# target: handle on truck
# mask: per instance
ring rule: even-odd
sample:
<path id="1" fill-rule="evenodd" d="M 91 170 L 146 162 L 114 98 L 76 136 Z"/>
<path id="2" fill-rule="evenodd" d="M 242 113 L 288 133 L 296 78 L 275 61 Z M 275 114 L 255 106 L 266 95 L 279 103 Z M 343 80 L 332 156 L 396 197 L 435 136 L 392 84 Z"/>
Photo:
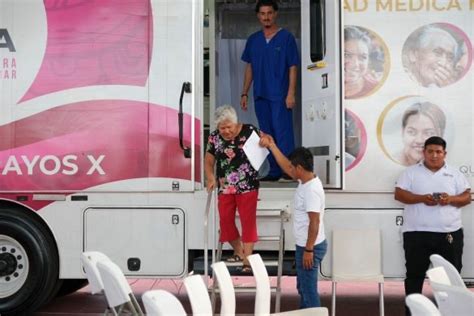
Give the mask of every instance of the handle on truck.
<path id="1" fill-rule="evenodd" d="M 191 93 L 191 83 L 189 82 L 183 82 L 181 91 L 180 95 L 179 104 L 178 123 L 179 129 L 179 140 L 180 146 L 183 151 L 185 159 L 186 158 L 191 158 L 191 148 L 184 146 L 183 141 L 183 105 L 182 107 L 183 97 L 184 93 Z"/>

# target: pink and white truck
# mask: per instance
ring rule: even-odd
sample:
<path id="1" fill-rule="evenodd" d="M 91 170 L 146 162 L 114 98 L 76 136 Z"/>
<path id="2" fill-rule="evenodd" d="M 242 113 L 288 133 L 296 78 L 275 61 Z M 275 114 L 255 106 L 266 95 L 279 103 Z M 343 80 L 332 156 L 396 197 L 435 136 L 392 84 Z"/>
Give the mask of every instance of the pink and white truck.
<path id="1" fill-rule="evenodd" d="M 203 154 L 213 109 L 224 102 L 238 107 L 244 65 L 239 58 L 247 36 L 259 28 L 254 12 L 254 1 L 144 0 L 1 0 L 0 5 L 0 314 L 19 314 L 34 311 L 60 293 L 70 292 L 84 284 L 85 275 L 79 260 L 83 251 L 101 250 L 118 263 L 127 276 L 138 278 L 179 278 L 185 276 L 205 247 L 204 228 L 207 195 L 203 173 Z M 412 103 L 429 102 L 436 104 L 444 114 L 443 136 L 448 140 L 448 162 L 458 167 L 473 184 L 474 85 L 472 65 L 472 40 L 474 33 L 474 5 L 472 1 L 360 0 L 302 0 L 281 2 L 279 23 L 296 34 L 301 56 L 298 107 L 295 111 L 295 138 L 297 143 L 310 148 L 314 154 L 317 172 L 327 187 L 326 232 L 328 236 L 334 227 L 380 228 L 383 233 L 384 275 L 388 278 L 404 278 L 404 261 L 401 240 L 402 206 L 393 199 L 393 184 L 405 165 L 398 153 L 405 152 L 401 116 Z M 417 31 L 427 25 L 439 28 L 453 37 L 456 44 L 449 78 L 442 83 L 425 84 L 417 76 L 409 49 Z M 356 95 L 349 95 L 349 53 L 345 51 L 344 32 L 349 27 L 356 28 L 370 39 L 364 61 L 358 70 L 370 84 Z M 473 207 L 464 208 L 465 247 L 463 277 L 474 280 L 474 226 Z M 294 183 L 263 184 L 260 193 L 261 203 L 272 202 L 291 205 Z M 285 248 L 290 257 L 294 248 L 291 220 L 285 224 Z M 240 120 L 257 124 L 252 110 L 244 113 L 239 110 Z M 322 276 L 331 276 L 329 252 L 321 270 Z M 276 247 L 262 243 L 256 251 L 275 251 Z M 210 78 L 202 77 L 208 61 Z M 209 96 L 204 88 L 207 79 L 210 83 Z M 209 48 L 209 60 L 202 57 Z"/>

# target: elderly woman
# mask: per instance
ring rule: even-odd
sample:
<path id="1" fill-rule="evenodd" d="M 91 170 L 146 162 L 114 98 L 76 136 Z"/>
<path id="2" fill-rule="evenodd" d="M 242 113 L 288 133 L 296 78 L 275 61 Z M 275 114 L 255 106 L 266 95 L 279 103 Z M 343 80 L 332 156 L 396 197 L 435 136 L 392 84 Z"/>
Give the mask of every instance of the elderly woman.
<path id="1" fill-rule="evenodd" d="M 243 150 L 243 145 L 254 131 L 258 134 L 259 130 L 251 125 L 238 123 L 237 115 L 233 107 L 225 105 L 215 109 L 215 123 L 218 129 L 211 133 L 208 140 L 207 151 L 205 155 L 205 172 L 207 180 L 207 190 L 213 190 L 217 184 L 219 189 L 218 200 L 218 207 L 220 218 L 220 242 L 229 242 L 235 254 L 226 260 L 233 262 L 243 261 L 243 272 L 251 272 L 250 266 L 246 258 L 252 254 L 254 243 L 258 240 L 256 222 L 256 211 L 259 183 L 257 177 L 259 172 L 253 168 Z M 235 211 L 238 210 L 241 222 L 242 232 L 241 237 L 235 223 Z M 216 166 L 217 180 L 214 174 L 214 166 Z"/>

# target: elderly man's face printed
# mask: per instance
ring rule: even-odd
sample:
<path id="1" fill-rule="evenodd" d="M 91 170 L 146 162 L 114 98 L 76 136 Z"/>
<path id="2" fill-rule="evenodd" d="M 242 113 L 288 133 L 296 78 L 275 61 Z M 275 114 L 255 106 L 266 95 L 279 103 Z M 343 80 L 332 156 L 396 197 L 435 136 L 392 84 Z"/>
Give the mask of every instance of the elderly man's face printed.
<path id="1" fill-rule="evenodd" d="M 437 130 L 432 120 L 428 117 L 422 114 L 411 115 L 407 120 L 407 124 L 402 133 L 403 143 L 404 147 L 403 152 L 410 164 L 415 163 L 421 160 L 423 156 L 423 151 L 424 143 L 426 139 L 432 136 L 437 136 Z"/>
<path id="2" fill-rule="evenodd" d="M 456 44 L 454 40 L 446 34 L 438 34 L 437 38 L 431 38 L 427 46 L 410 53 L 410 61 L 415 65 L 414 69 L 415 75 L 423 86 L 428 86 L 434 84 L 440 87 L 446 86 L 454 81 L 454 59 Z"/>
<path id="3" fill-rule="evenodd" d="M 345 41 L 344 56 L 344 79 L 346 84 L 353 84 L 363 80 L 363 78 L 366 73 L 368 68 L 369 58 L 369 49 L 366 43 L 362 41 L 358 40 L 349 40 Z"/>

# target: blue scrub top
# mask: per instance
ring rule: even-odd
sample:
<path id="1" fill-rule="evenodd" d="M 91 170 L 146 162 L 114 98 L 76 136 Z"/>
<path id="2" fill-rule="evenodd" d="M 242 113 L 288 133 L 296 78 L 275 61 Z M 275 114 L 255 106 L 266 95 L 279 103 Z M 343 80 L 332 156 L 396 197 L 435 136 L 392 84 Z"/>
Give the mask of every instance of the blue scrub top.
<path id="1" fill-rule="evenodd" d="M 289 67 L 299 64 L 299 56 L 295 39 L 291 33 L 284 29 L 280 29 L 267 44 L 263 31 L 259 31 L 251 35 L 248 39 L 243 53 L 241 58 L 243 61 L 251 64 L 253 77 L 253 86 L 254 98 L 265 98 L 271 100 L 278 100 L 285 99 L 288 93 L 289 81 Z"/>

